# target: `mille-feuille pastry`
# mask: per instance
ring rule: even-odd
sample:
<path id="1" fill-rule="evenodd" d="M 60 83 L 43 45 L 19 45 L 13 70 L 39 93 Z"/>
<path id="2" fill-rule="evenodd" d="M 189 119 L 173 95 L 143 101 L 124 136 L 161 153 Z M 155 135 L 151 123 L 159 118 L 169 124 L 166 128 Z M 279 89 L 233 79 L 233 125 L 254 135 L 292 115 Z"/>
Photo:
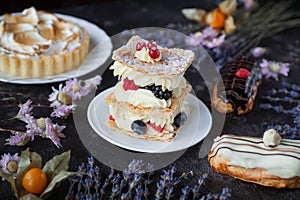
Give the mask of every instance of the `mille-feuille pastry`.
<path id="1" fill-rule="evenodd" d="M 228 114 L 233 113 L 239 115 L 247 113 L 251 111 L 254 103 L 258 88 L 261 83 L 262 76 L 260 67 L 256 65 L 254 61 L 244 57 L 240 57 L 228 63 L 222 68 L 221 73 L 222 80 L 219 80 L 214 87 L 211 102 L 212 106 L 216 108 L 219 112 Z"/>
<path id="2" fill-rule="evenodd" d="M 278 133 L 275 130 L 271 129 L 266 131 L 263 138 L 248 137 L 229 135 L 223 135 L 215 139 L 211 151 L 208 156 L 208 159 L 213 170 L 220 173 L 229 175 L 242 180 L 255 183 L 266 186 L 278 188 L 300 188 L 300 141 L 298 140 L 281 139 Z"/>
<path id="3" fill-rule="evenodd" d="M 43 11 L 36 11 L 34 7 L 31 7 L 18 14 L 5 14 L 0 21 L 0 72 L 11 74 L 16 76 L 27 77 L 40 77 L 54 75 L 69 71 L 79 66 L 85 58 L 88 52 L 89 44 L 89 35 L 85 29 L 69 21 L 64 20 L 49 12 Z"/>
<path id="4" fill-rule="evenodd" d="M 114 63 L 111 67 L 115 76 L 119 76 L 120 81 L 116 85 L 112 93 L 106 99 L 106 103 L 110 108 L 110 117 L 108 121 L 109 127 L 131 136 L 146 139 L 157 141 L 171 141 L 176 135 L 187 119 L 189 112 L 189 107 L 185 101 L 185 97 L 192 88 L 186 81 L 183 75 L 186 70 L 191 64 L 194 58 L 194 53 L 189 50 L 178 49 L 174 48 L 171 49 L 159 47 L 154 41 L 148 41 L 143 39 L 138 36 L 133 36 L 126 44 L 113 52 Z"/>

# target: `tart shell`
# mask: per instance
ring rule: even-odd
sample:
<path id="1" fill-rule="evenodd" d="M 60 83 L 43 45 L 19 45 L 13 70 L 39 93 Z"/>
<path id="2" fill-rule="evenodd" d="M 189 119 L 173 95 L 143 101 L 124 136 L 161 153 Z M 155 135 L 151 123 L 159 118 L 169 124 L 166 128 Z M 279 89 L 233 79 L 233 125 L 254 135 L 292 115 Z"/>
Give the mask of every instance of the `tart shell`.
<path id="1" fill-rule="evenodd" d="M 78 67 L 82 63 L 86 56 L 88 52 L 89 46 L 89 36 L 86 30 L 82 29 L 84 39 L 80 46 L 73 50 L 68 52 L 63 53 L 58 55 L 44 56 L 37 58 L 21 58 L 14 56 L 9 56 L 4 54 L 0 55 L 0 72 L 10 74 L 21 77 L 39 77 L 50 76 L 60 74 L 74 69 Z"/>

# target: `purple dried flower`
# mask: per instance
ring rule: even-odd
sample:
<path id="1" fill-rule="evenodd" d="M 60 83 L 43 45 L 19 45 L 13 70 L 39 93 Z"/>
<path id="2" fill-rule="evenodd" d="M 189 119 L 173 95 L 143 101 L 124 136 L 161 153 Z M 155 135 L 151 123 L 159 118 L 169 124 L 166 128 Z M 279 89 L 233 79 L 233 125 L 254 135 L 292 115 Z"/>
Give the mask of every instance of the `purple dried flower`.
<path id="1" fill-rule="evenodd" d="M 19 105 L 20 110 L 19 111 L 16 116 L 16 118 L 20 119 L 21 120 L 26 122 L 26 116 L 29 115 L 29 116 L 32 115 L 32 109 L 34 108 L 30 107 L 32 103 L 32 100 L 28 99 L 26 103 L 22 104 Z"/>
<path id="2" fill-rule="evenodd" d="M 214 38 L 211 40 L 206 40 L 202 42 L 203 46 L 205 46 L 211 49 L 222 45 L 224 43 L 225 39 L 225 35 L 221 35 L 221 36 Z"/>
<path id="3" fill-rule="evenodd" d="M 86 80 L 83 82 L 85 83 L 84 87 L 91 89 L 89 90 L 93 89 L 96 89 L 99 84 L 100 86 L 100 84 L 102 80 L 101 76 L 98 75 L 94 77 Z"/>
<path id="4" fill-rule="evenodd" d="M 289 68 L 289 63 L 278 62 L 272 61 L 268 61 L 265 59 L 264 58 L 260 64 L 260 65 L 262 69 L 262 74 L 265 75 L 266 78 L 275 78 L 273 79 L 278 80 L 278 75 L 282 74 L 280 75 L 288 76 Z"/>
<path id="5" fill-rule="evenodd" d="M 53 107 L 57 107 L 63 104 L 60 103 L 62 102 L 59 102 L 57 98 L 59 93 L 62 92 L 63 92 L 63 85 L 61 84 L 60 83 L 58 91 L 56 88 L 52 87 L 53 92 L 49 95 L 48 101 L 52 102 L 51 103 L 50 106 Z"/>
<path id="6" fill-rule="evenodd" d="M 3 154 L 1 157 L 0 163 L 0 167 L 1 167 L 3 172 L 7 174 L 12 174 L 16 175 L 17 169 L 18 169 L 18 165 L 20 158 L 17 153 L 12 156 L 10 153 L 6 153 L 8 154 Z"/>
<path id="7" fill-rule="evenodd" d="M 209 48 L 214 48 L 222 45 L 225 39 L 225 35 L 220 35 L 222 36 L 217 37 L 217 31 L 213 28 L 209 26 L 202 31 L 204 32 L 197 32 L 194 34 L 190 35 L 190 37 L 187 41 L 188 44 L 192 46 L 196 46 L 201 45 L 205 46 Z"/>
<path id="8" fill-rule="evenodd" d="M 82 81 L 75 78 L 74 78 L 66 81 L 66 86 L 64 87 L 64 91 L 71 95 L 71 96 L 73 100 L 81 99 L 81 97 L 89 93 L 90 91 L 90 89 L 82 86 Z"/>
<path id="9" fill-rule="evenodd" d="M 242 0 L 240 1 L 244 3 L 244 8 L 247 10 L 251 9 L 255 4 L 254 0 Z"/>
<path id="10" fill-rule="evenodd" d="M 263 56 L 266 52 L 266 48 L 260 47 L 256 47 L 252 49 L 251 52 L 252 57 L 257 58 L 259 58 Z"/>
<path id="11" fill-rule="evenodd" d="M 94 77 L 83 81 L 84 80 L 77 80 L 76 78 L 70 79 L 66 81 L 66 86 L 62 90 L 71 96 L 73 100 L 81 99 L 83 95 L 84 96 L 87 95 L 92 90 L 96 88 L 97 88 L 98 85 L 100 85 L 102 79 L 101 76 L 98 75 Z"/>
<path id="12" fill-rule="evenodd" d="M 62 130 L 66 127 L 64 126 L 60 126 L 57 124 L 53 124 L 49 118 L 45 118 L 46 128 L 43 136 L 49 138 L 59 149 L 62 146 L 60 142 L 60 137 L 63 138 L 66 136 L 62 133 Z"/>
<path id="13" fill-rule="evenodd" d="M 16 132 L 13 134 L 9 136 L 11 137 L 5 140 L 7 143 L 4 145 L 17 146 L 23 146 L 27 144 L 30 140 L 32 137 L 33 136 L 29 133 L 21 132 Z"/>
<path id="14" fill-rule="evenodd" d="M 42 129 L 45 127 L 40 127 L 41 125 L 39 127 L 39 123 L 42 119 L 43 121 L 43 118 L 39 118 L 38 120 L 31 116 L 27 116 L 26 119 L 27 119 L 26 122 L 27 120 L 27 125 L 25 126 L 27 130 L 26 132 L 32 135 L 33 138 L 35 136 L 33 135 L 38 135 L 43 134 L 44 130 Z"/>
<path id="15" fill-rule="evenodd" d="M 66 118 L 72 113 L 75 111 L 76 105 L 60 105 L 60 106 L 55 108 L 51 114 L 50 116 L 53 117 L 62 118 Z"/>

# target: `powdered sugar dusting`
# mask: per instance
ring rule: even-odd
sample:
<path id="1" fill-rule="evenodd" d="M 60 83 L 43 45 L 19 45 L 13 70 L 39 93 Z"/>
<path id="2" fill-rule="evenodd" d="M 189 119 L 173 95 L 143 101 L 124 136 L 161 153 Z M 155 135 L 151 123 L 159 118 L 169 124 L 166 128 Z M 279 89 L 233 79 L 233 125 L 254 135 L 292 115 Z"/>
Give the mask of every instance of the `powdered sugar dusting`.
<path id="1" fill-rule="evenodd" d="M 138 36 L 133 36 L 126 45 L 121 47 L 113 52 L 113 59 L 116 60 L 125 65 L 143 73 L 165 76 L 176 76 L 180 75 L 186 71 L 186 70 L 191 64 L 194 58 L 194 51 L 175 48 L 163 48 L 159 45 L 158 48 L 161 52 L 162 58 L 160 61 L 154 63 L 149 63 L 143 62 L 139 60 L 134 57 L 136 43 L 141 41 L 148 42 Z"/>

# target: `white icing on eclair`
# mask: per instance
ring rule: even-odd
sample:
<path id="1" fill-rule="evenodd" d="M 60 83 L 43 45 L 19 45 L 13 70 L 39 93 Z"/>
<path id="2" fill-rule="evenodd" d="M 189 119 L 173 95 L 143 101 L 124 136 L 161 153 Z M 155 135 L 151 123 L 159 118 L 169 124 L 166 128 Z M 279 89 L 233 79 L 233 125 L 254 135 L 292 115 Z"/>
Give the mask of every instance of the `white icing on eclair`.
<path id="1" fill-rule="evenodd" d="M 211 158 L 218 155 L 227 159 L 230 160 L 228 165 L 237 166 L 253 169 L 254 168 L 258 168 L 265 169 L 268 174 L 284 178 L 300 177 L 300 140 L 294 140 L 282 139 L 279 145 L 275 147 L 267 147 L 262 140 L 262 138 L 248 137 L 237 136 L 231 135 L 223 135 L 223 136 L 215 138 L 212 148 L 213 156 L 212 154 Z"/>
<path id="2" fill-rule="evenodd" d="M 36 11 L 34 7 L 26 9 L 21 13 L 13 14 L 5 14 L 0 22 L 0 54 L 5 54 L 9 56 L 15 56 L 21 58 L 35 58 L 50 55 L 57 55 L 74 50 L 81 45 L 84 40 L 84 35 L 80 27 L 71 22 L 58 18 L 55 14 L 43 11 Z"/>

